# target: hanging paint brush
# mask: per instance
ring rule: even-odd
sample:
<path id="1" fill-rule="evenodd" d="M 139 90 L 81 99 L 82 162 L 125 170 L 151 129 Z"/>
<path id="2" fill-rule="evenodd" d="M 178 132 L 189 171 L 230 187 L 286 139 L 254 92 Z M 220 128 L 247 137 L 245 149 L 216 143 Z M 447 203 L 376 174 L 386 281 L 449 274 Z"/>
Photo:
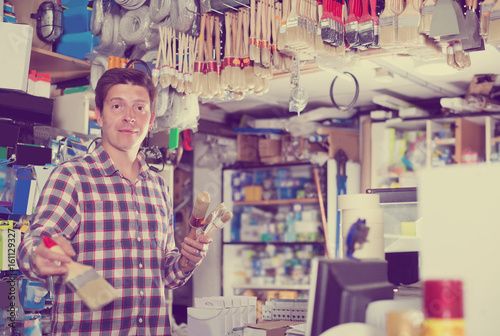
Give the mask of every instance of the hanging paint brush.
<path id="1" fill-rule="evenodd" d="M 233 45 L 235 49 L 234 56 L 232 61 L 231 72 L 231 77 L 230 81 L 233 91 L 239 91 L 241 90 L 240 86 L 241 82 L 244 77 L 241 67 L 241 58 L 240 54 L 241 48 L 242 24 L 243 14 L 241 8 L 235 16 L 233 23 L 233 32 L 235 32 L 233 39 Z"/>
<path id="2" fill-rule="evenodd" d="M 266 0 L 264 10 L 265 10 L 263 35 L 263 39 L 261 43 L 261 63 L 263 67 L 268 68 L 271 64 L 271 51 L 270 46 L 271 32 L 271 22 L 273 21 L 272 16 L 274 9 L 274 5 L 272 8 Z"/>
<path id="3" fill-rule="evenodd" d="M 204 83 L 202 82 L 206 81 L 206 77 L 204 73 L 205 69 L 204 56 L 204 48 L 205 38 L 204 34 L 205 28 L 206 14 L 202 14 L 200 24 L 200 34 L 198 38 L 198 45 L 197 56 L 196 60 L 194 64 L 193 74 L 192 89 L 191 87 L 192 93 L 199 96 L 201 94 Z"/>
<path id="4" fill-rule="evenodd" d="M 161 68 L 160 73 L 159 81 L 162 88 L 166 88 L 170 85 L 169 70 L 169 64 L 167 55 L 168 49 L 168 44 L 167 40 L 168 30 L 170 30 L 170 28 L 162 27 L 163 29 L 163 39 L 162 56 L 163 64 Z"/>
<path id="5" fill-rule="evenodd" d="M 379 47 L 379 30 L 380 28 L 379 23 L 379 19 L 377 11 L 377 0 L 370 0 L 370 7 L 371 15 L 373 22 L 373 28 L 374 33 L 373 42 L 371 46 L 372 47 Z"/>
<path id="6" fill-rule="evenodd" d="M 249 49 L 249 56 L 252 61 L 255 60 L 256 56 L 256 52 L 257 47 L 256 42 L 256 10 L 257 12 L 256 6 L 256 2 L 255 0 L 251 0 L 250 3 L 250 28 Z"/>
<path id="7" fill-rule="evenodd" d="M 380 30 L 379 41 L 380 46 L 384 48 L 395 46 L 397 42 L 396 35 L 395 16 L 392 10 L 392 2 L 396 0 L 385 0 L 385 7 L 380 16 L 379 19 Z"/>
<path id="8" fill-rule="evenodd" d="M 80 297 L 90 310 L 96 310 L 101 308 L 120 297 L 119 292 L 108 282 L 93 268 L 90 266 L 72 261 L 64 264 L 68 271 L 64 277 L 64 283 Z M 47 236 L 43 236 L 42 239 L 46 247 L 51 251 L 59 254 L 66 255 L 63 249 L 51 238 Z"/>
<path id="9" fill-rule="evenodd" d="M 214 50 L 215 54 L 216 70 L 217 77 L 215 82 L 214 85 L 214 94 L 215 96 L 219 96 L 223 90 L 222 91 L 220 86 L 221 64 L 221 52 L 220 25 L 220 21 L 219 16 L 215 16 L 214 20 L 215 40 Z"/>
<path id="10" fill-rule="evenodd" d="M 282 0 L 281 13 L 281 20 L 279 28 L 278 39 L 278 49 L 280 52 L 284 52 L 286 45 L 286 28 L 287 30 L 286 22 L 290 9 L 290 0 Z"/>
<path id="11" fill-rule="evenodd" d="M 281 5 L 279 2 L 275 2 L 277 3 L 274 3 L 274 9 L 272 23 L 272 42 L 271 46 L 272 56 L 272 62 L 273 66 L 277 69 L 279 69 L 280 65 L 280 61 L 281 57 L 278 50 L 278 42 L 277 42 L 279 30 L 279 26 L 281 19 Z"/>
<path id="12" fill-rule="evenodd" d="M 178 50 L 179 56 L 179 68 L 177 74 L 177 84 L 176 91 L 180 93 L 183 93 L 185 89 L 185 84 L 183 75 L 184 55 L 185 57 L 184 51 L 185 53 L 184 47 L 185 49 L 185 34 L 181 33 L 179 35 L 179 42 L 178 47 L 179 45 L 179 52 Z"/>
<path id="13" fill-rule="evenodd" d="M 178 79 L 177 75 L 178 71 L 177 66 L 178 68 L 177 51 L 177 40 L 176 31 L 172 29 L 171 40 L 171 58 L 170 75 L 171 81 L 170 86 L 175 89 L 176 88 L 178 83 Z"/>
<path id="14" fill-rule="evenodd" d="M 421 14 L 421 23 L 419 31 L 424 34 L 429 35 L 432 19 L 434 10 L 436 6 L 436 0 L 425 0 L 425 1 L 422 7 Z"/>
<path id="15" fill-rule="evenodd" d="M 230 72 L 231 62 L 232 61 L 230 56 L 231 50 L 232 32 L 231 27 L 232 19 L 232 15 L 228 12 L 224 13 L 225 25 L 225 36 L 224 53 L 224 57 L 221 68 L 221 73 L 220 80 L 221 90 L 227 90 L 229 86 L 229 80 L 230 80 L 229 76 Z"/>
<path id="16" fill-rule="evenodd" d="M 155 87 L 156 86 L 157 86 L 159 82 L 160 72 L 161 54 L 163 45 L 162 40 L 161 29 L 159 29 L 159 34 L 160 40 L 157 53 L 156 62 L 155 66 L 152 70 L 152 81 Z"/>
<path id="17" fill-rule="evenodd" d="M 337 47 L 338 47 L 344 44 L 345 34 L 344 10 L 345 6 L 343 0 L 332 0 L 333 4 L 333 11 L 332 13 L 333 17 L 332 24 L 333 22 L 332 33 L 332 41 L 331 45 Z"/>
<path id="18" fill-rule="evenodd" d="M 485 0 L 481 2 L 480 7 L 480 33 L 482 37 L 486 40 L 488 35 L 488 24 L 490 12 L 492 8 L 496 2 L 496 0 Z"/>
<path id="19" fill-rule="evenodd" d="M 350 48 L 354 48 L 360 45 L 359 36 L 359 21 L 356 15 L 356 8 L 359 4 L 359 0 L 349 0 L 349 14 L 345 26 L 346 41 Z"/>
<path id="20" fill-rule="evenodd" d="M 398 17 L 398 27 L 397 25 L 398 43 L 399 45 L 408 46 L 414 45 L 419 43 L 420 10 L 419 4 L 419 0 L 407 0 L 406 6 L 403 11 Z"/>
<path id="21" fill-rule="evenodd" d="M 290 3 L 291 3 L 290 12 L 287 18 L 286 31 L 286 41 L 287 45 L 292 46 L 296 44 L 299 38 L 299 28 L 298 24 L 299 18 L 297 10 L 297 4 L 298 0 L 291 0 Z"/>
<path id="22" fill-rule="evenodd" d="M 243 50 L 243 55 L 242 65 L 244 78 L 245 88 L 243 91 L 253 91 L 254 87 L 255 87 L 253 63 L 249 56 L 249 34 L 248 29 L 250 17 L 250 10 L 244 10 L 243 15 L 243 42 L 242 46 Z"/>
<path id="23" fill-rule="evenodd" d="M 186 75 L 185 76 L 185 92 L 189 94 L 192 93 L 192 85 L 194 70 L 194 66 L 196 58 L 196 54 L 198 45 L 197 38 L 193 36 L 189 36 L 188 50 L 188 70 Z"/>
<path id="24" fill-rule="evenodd" d="M 488 23 L 487 33 L 488 33 L 487 39 L 488 43 L 494 44 L 495 43 L 499 44 L 500 40 L 500 0 L 496 2 L 496 3 L 491 9 L 489 16 Z"/>
<path id="25" fill-rule="evenodd" d="M 260 64 L 261 60 L 260 59 L 261 55 L 260 53 L 260 49 L 262 38 L 261 32 L 263 28 L 262 22 L 262 18 L 263 2 L 259 0 L 257 3 L 256 19 L 255 26 L 256 24 L 255 31 L 255 45 L 253 61 Z M 258 70 L 260 69 L 255 68 L 254 70 L 256 71 L 256 75 L 259 75 Z"/>
<path id="26" fill-rule="evenodd" d="M 323 12 L 320 18 L 320 26 L 322 42 L 323 41 L 327 43 L 331 43 L 332 41 L 331 37 L 332 35 L 331 31 L 332 27 L 331 18 L 330 14 L 331 6 L 333 0 L 324 0 L 324 5 L 322 6 L 323 10 Z"/>
<path id="27" fill-rule="evenodd" d="M 215 94 L 214 90 L 216 87 L 217 80 L 216 63 L 213 54 L 213 40 L 212 35 L 214 27 L 214 16 L 209 14 L 205 23 L 206 25 L 206 53 L 205 64 L 207 81 L 203 84 L 205 85 L 202 89 L 201 97 L 206 98 L 211 98 Z"/>
<path id="28" fill-rule="evenodd" d="M 361 5 L 362 3 L 362 13 L 359 19 L 359 44 L 368 47 L 373 44 L 374 40 L 374 24 L 372 16 L 369 13 L 369 0 L 362 0 Z"/>

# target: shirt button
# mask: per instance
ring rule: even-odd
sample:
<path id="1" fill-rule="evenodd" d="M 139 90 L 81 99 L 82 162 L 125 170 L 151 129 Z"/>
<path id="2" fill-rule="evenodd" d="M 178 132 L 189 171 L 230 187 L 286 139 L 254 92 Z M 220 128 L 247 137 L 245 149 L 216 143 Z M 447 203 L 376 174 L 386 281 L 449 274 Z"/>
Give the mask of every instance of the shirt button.
<path id="1" fill-rule="evenodd" d="M 141 268 L 143 268 L 143 264 L 141 262 L 139 265 L 139 268 L 143 269 Z"/>
<path id="2" fill-rule="evenodd" d="M 138 323 L 140 323 L 144 322 L 143 321 L 142 317 L 141 319 L 140 317 L 138 321 L 140 322 Z"/>
<path id="3" fill-rule="evenodd" d="M 142 289 L 140 292 L 140 295 L 144 295 L 144 291 Z"/>
<path id="4" fill-rule="evenodd" d="M 140 241 L 141 241 L 141 237 L 137 237 L 137 240 Z"/>

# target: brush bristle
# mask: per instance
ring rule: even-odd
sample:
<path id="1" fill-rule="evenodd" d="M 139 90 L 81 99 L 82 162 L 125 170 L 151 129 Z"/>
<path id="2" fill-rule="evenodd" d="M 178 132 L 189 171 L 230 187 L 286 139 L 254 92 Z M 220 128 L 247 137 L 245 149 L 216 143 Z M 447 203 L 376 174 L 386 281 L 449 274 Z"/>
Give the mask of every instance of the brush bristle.
<path id="1" fill-rule="evenodd" d="M 271 61 L 271 54 L 269 49 L 267 48 L 262 48 L 261 51 L 261 55 L 260 60 L 261 58 L 261 63 L 264 67 L 268 67 L 270 65 Z"/>
<path id="2" fill-rule="evenodd" d="M 97 274 L 97 278 L 87 282 L 87 283 L 76 290 L 76 292 L 83 301 L 91 310 L 95 310 L 99 309 L 115 300 L 120 297 L 120 293 L 103 278 Z M 95 277 L 95 270 L 85 272 L 81 277 Z M 70 281 L 69 284 L 73 283 L 73 281 Z"/>
<path id="3" fill-rule="evenodd" d="M 247 66 L 243 69 L 244 73 L 246 86 L 247 90 L 251 90 L 254 89 L 255 85 L 254 67 L 252 66 Z"/>

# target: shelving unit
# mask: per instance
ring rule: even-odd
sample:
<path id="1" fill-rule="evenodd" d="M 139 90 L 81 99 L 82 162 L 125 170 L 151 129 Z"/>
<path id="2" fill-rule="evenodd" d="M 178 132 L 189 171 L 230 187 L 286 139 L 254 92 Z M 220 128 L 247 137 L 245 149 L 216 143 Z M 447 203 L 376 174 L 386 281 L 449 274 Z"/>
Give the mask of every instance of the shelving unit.
<path id="1" fill-rule="evenodd" d="M 300 164 L 254 165 L 249 167 L 241 166 L 223 169 L 223 200 L 227 208 L 236 213 L 231 224 L 223 229 L 223 295 L 239 295 L 248 290 L 266 295 L 267 291 L 286 291 L 286 293 L 296 291 L 298 296 L 303 297 L 309 291 L 307 262 L 315 255 L 323 255 L 325 251 L 325 244 L 319 230 L 314 234 L 296 235 L 290 235 L 288 230 L 290 223 L 294 227 L 299 227 L 303 224 L 308 227 L 321 227 L 319 200 L 314 182 L 313 165 L 308 162 Z M 285 170 L 290 174 L 290 178 L 301 179 L 311 183 L 304 189 L 305 182 L 297 189 L 303 189 L 302 196 L 297 198 L 286 191 L 284 193 L 290 198 L 258 200 L 245 200 L 243 194 L 243 200 L 233 201 L 233 188 L 238 191 L 240 187 L 235 186 L 233 178 L 239 174 L 243 178 L 253 177 L 257 179 L 257 173 L 267 174 L 269 180 L 279 176 L 278 170 Z M 247 219 L 241 219 L 241 214 L 250 216 L 248 211 L 261 217 L 257 220 L 251 220 L 253 226 L 256 230 L 272 228 L 261 237 L 241 233 L 241 240 L 232 231 L 235 227 L 242 232 Z M 293 208 L 305 216 L 296 222 Z M 305 213 L 314 214 L 316 210 L 318 216 L 313 219 L 309 218 Z M 271 188 L 277 188 L 279 181 L 275 180 Z M 282 223 L 275 222 L 276 218 L 282 218 Z M 263 267 L 259 270 L 257 264 L 262 263 Z M 321 190 L 326 194 L 326 185 Z M 312 237 L 320 237 L 320 240 L 313 240 Z M 301 237 L 307 237 L 306 241 L 301 241 Z M 280 197 L 280 193 L 276 191 L 276 197 Z M 266 180 L 268 189 L 270 182 Z M 237 222 L 241 227 L 235 226 Z"/>
<path id="2" fill-rule="evenodd" d="M 477 162 L 489 162 L 493 159 L 491 154 L 496 152 L 495 145 L 500 141 L 500 137 L 494 137 L 494 131 L 495 123 L 500 121 L 500 113 L 472 113 L 470 114 L 458 114 L 454 116 L 431 118 L 414 118 L 406 120 L 398 118 L 388 120 L 384 122 L 372 122 L 372 143 L 377 143 L 377 146 L 372 146 L 371 181 L 371 188 L 384 187 L 411 187 L 416 186 L 415 172 L 424 167 L 428 168 L 439 165 L 444 165 L 444 162 L 433 160 L 433 155 L 436 149 L 442 152 L 449 151 L 454 163 L 460 164 L 468 161 L 465 155 L 469 153 L 477 154 Z M 425 134 L 423 141 L 417 149 L 421 163 L 412 171 L 405 166 L 401 159 L 414 145 L 413 141 L 417 138 L 416 133 Z M 445 130 L 445 124 L 452 124 L 453 131 Z M 405 150 L 397 146 L 406 146 Z"/>
<path id="3" fill-rule="evenodd" d="M 90 75 L 91 64 L 86 61 L 77 59 L 39 48 L 33 47 L 31 52 L 30 65 L 30 70 L 35 70 L 40 73 L 51 73 L 51 83 L 58 83 L 64 81 L 80 78 Z"/>

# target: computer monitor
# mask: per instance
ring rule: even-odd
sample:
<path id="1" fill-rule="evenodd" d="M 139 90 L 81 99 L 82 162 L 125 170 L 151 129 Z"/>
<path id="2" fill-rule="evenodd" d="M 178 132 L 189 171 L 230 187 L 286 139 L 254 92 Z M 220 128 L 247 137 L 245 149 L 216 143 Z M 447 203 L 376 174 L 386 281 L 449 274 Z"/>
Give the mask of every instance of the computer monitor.
<path id="1" fill-rule="evenodd" d="M 375 259 L 365 260 L 341 259 L 327 259 L 323 257 L 317 257 L 312 260 L 310 289 L 309 294 L 308 313 L 306 323 L 306 336 L 316 336 L 337 325 L 352 322 L 365 322 L 366 308 L 370 302 L 379 300 L 394 299 L 394 285 L 388 282 L 387 275 L 387 261 Z"/>

